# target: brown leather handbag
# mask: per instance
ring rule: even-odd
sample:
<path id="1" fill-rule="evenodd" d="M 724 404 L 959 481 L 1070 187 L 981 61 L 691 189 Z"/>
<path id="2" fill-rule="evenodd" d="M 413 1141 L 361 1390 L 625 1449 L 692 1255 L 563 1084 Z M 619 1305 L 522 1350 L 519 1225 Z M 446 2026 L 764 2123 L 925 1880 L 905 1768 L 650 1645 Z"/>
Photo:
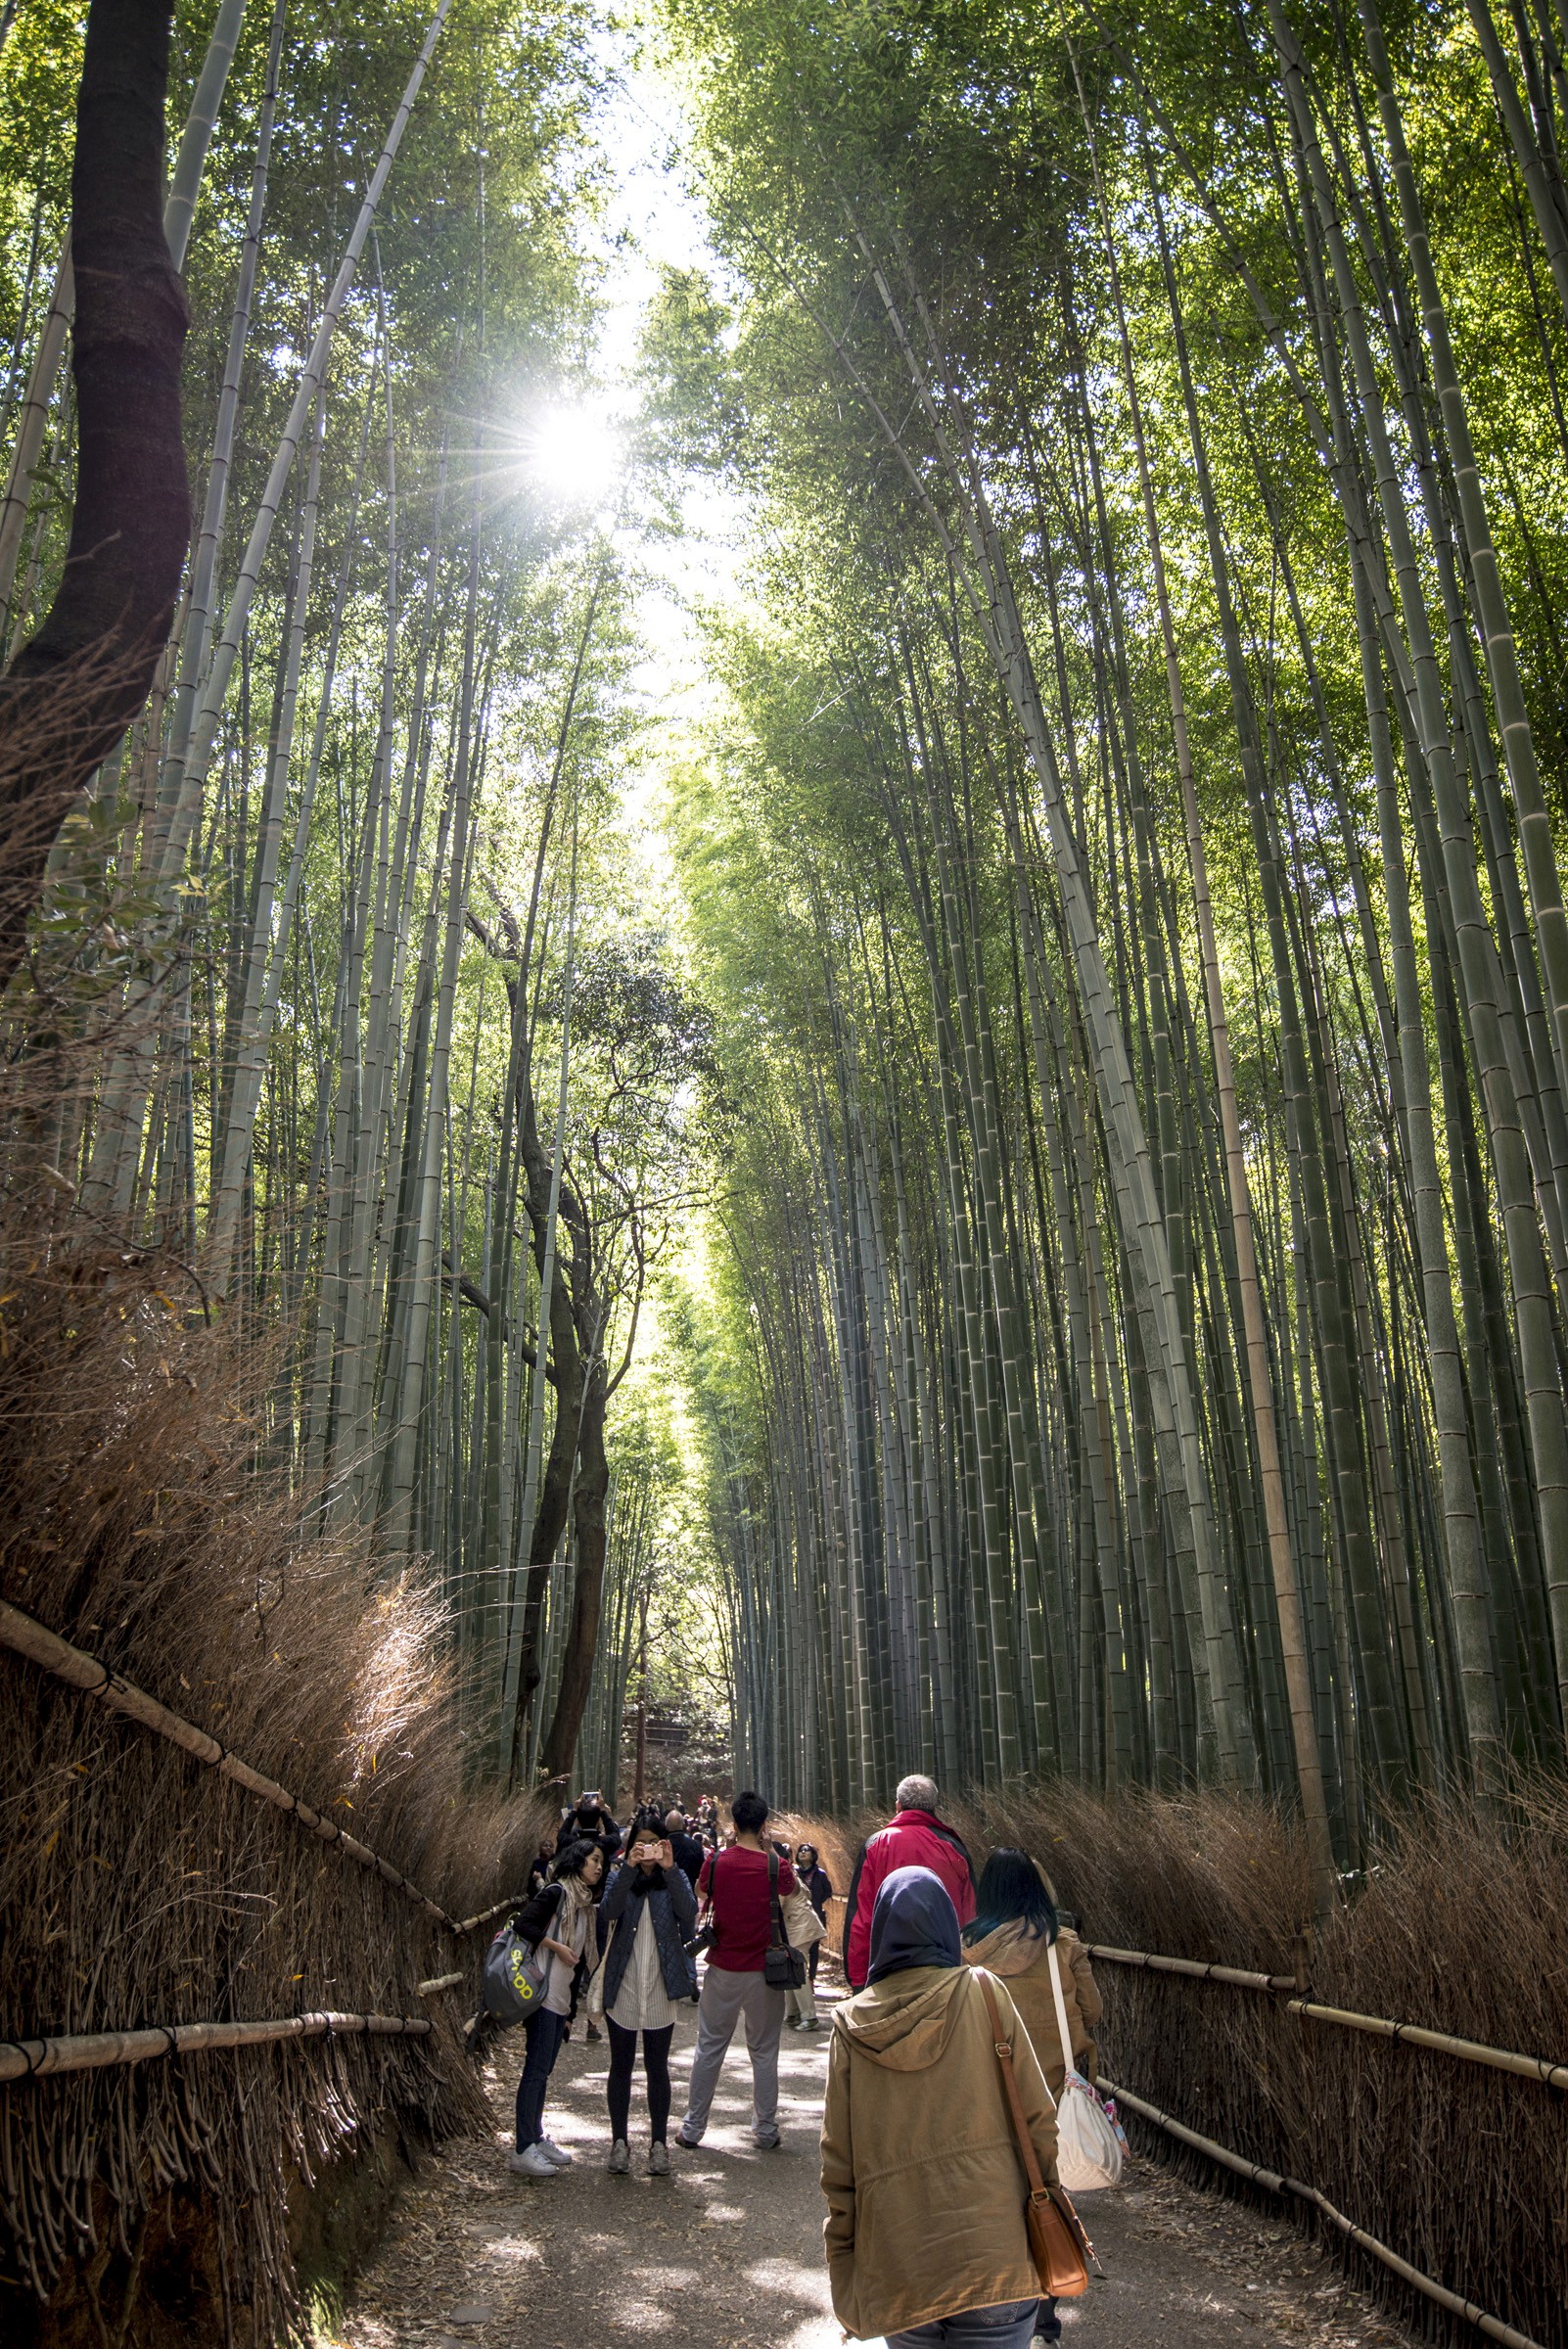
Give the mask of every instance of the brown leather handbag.
<path id="1" fill-rule="evenodd" d="M 1047 2186 L 1042 2179 L 1013 2067 L 1011 2046 L 1003 2034 L 992 1980 L 984 1968 L 973 1968 L 985 1999 L 1018 2146 L 1029 2187 L 1024 2212 L 1031 2249 L 1042 2294 L 1055 2298 L 1079 2296 L 1088 2289 L 1088 2262 L 1096 2257 L 1068 2195 L 1060 2186 Z"/>

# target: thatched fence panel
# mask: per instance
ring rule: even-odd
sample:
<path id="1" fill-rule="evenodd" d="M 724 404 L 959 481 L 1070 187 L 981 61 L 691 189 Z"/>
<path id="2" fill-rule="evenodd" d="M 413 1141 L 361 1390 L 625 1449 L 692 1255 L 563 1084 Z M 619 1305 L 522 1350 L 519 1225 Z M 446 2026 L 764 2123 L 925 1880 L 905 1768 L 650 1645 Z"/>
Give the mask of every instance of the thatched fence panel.
<path id="1" fill-rule="evenodd" d="M 1297 2206 L 1406 2316 L 1443 2329 L 1453 2322 L 1383 2259 L 1363 2270 L 1354 2247 L 1362 2237 L 1513 2334 L 1553 2349 L 1568 2349 L 1568 1969 L 1561 1960 L 1561 1920 L 1568 1908 L 1568 1797 L 1549 1785 L 1520 1791 L 1502 1819 L 1455 1802 L 1390 1825 L 1370 1870 L 1318 1930 L 1308 1853 L 1294 1824 L 1265 1804 L 1217 1795 L 1102 1799 L 1067 1786 L 989 1798 L 956 1815 L 979 1861 L 992 1844 L 1018 1844 L 1042 1859 L 1086 1941 L 1100 1948 L 1103 2070 L 1188 2134 L 1181 2142 L 1128 2107 L 1129 2130 L 1139 2149 L 1216 2183 L 1215 2156 L 1190 2142 L 1197 2137 L 1280 2179 L 1304 2183 Z"/>
<path id="2" fill-rule="evenodd" d="M 224 1333 L 186 1326 L 159 1296 L 176 1284 L 158 1260 L 37 1254 L 11 1252 L 0 1381 L 0 1600 L 28 1642 L 0 1641 L 0 2041 L 20 2045 L 158 2032 L 160 2045 L 214 2026 L 242 2043 L 0 2083 L 0 2337 L 24 2343 L 48 2329 L 113 2340 L 132 2308 L 141 2338 L 206 2298 L 233 2349 L 268 2349 L 302 2326 L 295 2254 L 313 2184 L 336 2164 L 494 2127 L 464 2050 L 459 2021 L 488 1923 L 522 1888 L 542 1819 L 537 1805 L 474 1795 L 465 1779 L 465 1723 L 439 1602 L 413 1563 L 377 1558 L 364 1535 L 321 1530 L 320 1516 L 259 1472 L 272 1364 L 244 1367 Z M 300 2016 L 381 2016 L 410 2029 L 294 2031 Z M 256 2016 L 284 2020 L 290 2035 L 256 2046 L 243 2026 Z"/>

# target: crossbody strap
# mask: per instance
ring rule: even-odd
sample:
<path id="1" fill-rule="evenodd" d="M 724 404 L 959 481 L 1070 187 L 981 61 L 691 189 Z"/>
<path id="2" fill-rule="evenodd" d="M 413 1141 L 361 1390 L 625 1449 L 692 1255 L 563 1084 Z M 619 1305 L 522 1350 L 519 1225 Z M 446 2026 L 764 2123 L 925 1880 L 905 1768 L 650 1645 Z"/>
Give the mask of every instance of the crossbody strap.
<path id="1" fill-rule="evenodd" d="M 1000 2068 L 1014 2131 L 1033 2200 L 1042 2201 L 1048 2198 L 1024 2108 L 1013 2066 L 1010 2042 L 1004 2037 L 992 1980 L 987 1970 L 977 1967 L 972 1969 L 982 1991 L 991 2022 L 994 2049 Z"/>
<path id="2" fill-rule="evenodd" d="M 770 1852 L 767 1857 L 769 1876 L 771 1921 L 771 1946 L 788 1946 L 783 1921 L 779 1891 L 780 1863 L 776 1854 Z"/>
<path id="3" fill-rule="evenodd" d="M 1068 2024 L 1060 1967 L 1060 1940 L 1047 1947 L 1046 1960 L 1051 1982 L 1057 2023 L 1061 2044 L 1065 2075 L 1073 2073 L 1076 2068 Z"/>

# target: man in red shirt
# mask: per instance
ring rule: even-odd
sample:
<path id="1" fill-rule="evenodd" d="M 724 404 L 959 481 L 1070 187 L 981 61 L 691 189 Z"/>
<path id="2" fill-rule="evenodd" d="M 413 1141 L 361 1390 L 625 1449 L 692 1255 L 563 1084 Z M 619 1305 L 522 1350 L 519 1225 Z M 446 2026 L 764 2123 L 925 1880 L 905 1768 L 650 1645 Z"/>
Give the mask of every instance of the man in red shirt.
<path id="1" fill-rule="evenodd" d="M 912 1773 L 899 1783 L 894 1820 L 867 1840 L 857 1861 L 848 1895 L 845 1932 L 846 1975 L 853 1990 L 864 1988 L 869 1959 L 870 1926 L 877 1891 L 886 1877 L 898 1868 L 913 1865 L 931 1868 L 947 1888 L 962 1927 L 977 1913 L 973 1868 L 961 1838 L 938 1819 L 939 1790 L 929 1777 Z"/>
<path id="2" fill-rule="evenodd" d="M 675 2142 L 691 2150 L 706 2132 L 713 2096 L 737 2024 L 744 2018 L 754 2090 L 753 2140 L 761 2149 L 775 2149 L 782 2143 L 777 2119 L 778 2053 L 785 2011 L 785 1991 L 767 1986 L 763 1971 L 766 1951 L 773 1936 L 770 1856 L 761 1835 L 769 1811 L 761 1795 L 747 1790 L 733 1799 L 734 1845 L 712 1853 L 701 1869 L 697 1890 L 714 1930 L 698 2011 L 698 2033 L 687 2109 Z M 796 1878 L 787 1860 L 777 1862 L 780 1899 L 796 1891 Z"/>

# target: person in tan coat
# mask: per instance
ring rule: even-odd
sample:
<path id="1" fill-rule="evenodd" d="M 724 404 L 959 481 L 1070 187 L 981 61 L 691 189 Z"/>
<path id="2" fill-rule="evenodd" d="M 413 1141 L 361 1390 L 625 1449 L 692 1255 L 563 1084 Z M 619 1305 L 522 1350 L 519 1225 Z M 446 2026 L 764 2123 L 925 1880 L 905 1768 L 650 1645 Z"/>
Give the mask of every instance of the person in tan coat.
<path id="1" fill-rule="evenodd" d="M 1082 1941 L 1060 1923 L 1048 1879 L 1036 1862 L 1020 1848 L 1000 1847 L 990 1855 L 977 1889 L 977 1916 L 963 1931 L 964 1959 L 1003 1979 L 1038 2058 L 1053 2101 L 1061 2097 L 1067 2069 L 1051 1978 L 1053 1968 L 1061 1985 L 1074 2070 L 1092 2081 L 1097 2075 L 1098 2052 L 1093 2034 L 1104 2007 Z M 1032 2339 L 1036 2349 L 1047 2349 L 1062 2333 L 1053 2299 L 1042 2295 Z"/>
<path id="2" fill-rule="evenodd" d="M 1027 2189 L 980 1979 L 962 1963 L 956 1910 L 935 1871 L 915 1866 L 891 1872 L 875 1896 L 866 1988 L 838 2006 L 834 2018 L 821 2146 L 821 2182 L 828 2204 L 825 2244 L 834 2312 L 851 2339 L 886 2338 L 887 2348 L 1027 2349 L 1035 2328 L 1038 2285 L 1023 2215 Z M 1019 2090 L 1042 2177 L 1055 2182 L 1056 2135 L 1053 2101 L 1004 1985 L 994 1984 L 1002 2028 L 1011 2041 Z"/>
<path id="3" fill-rule="evenodd" d="M 1053 2099 L 1061 2096 L 1066 2068 L 1048 1967 L 1054 1966 L 1062 1988 L 1075 2070 L 1092 2082 L 1097 2075 L 1098 2050 L 1093 2034 L 1103 2015 L 1103 2004 L 1084 1947 L 1074 1932 L 1060 1925 L 1048 1882 L 1038 1865 L 1024 1851 L 1003 1847 L 991 1853 L 978 1887 L 976 1918 L 962 1932 L 964 1959 L 1003 1978 L 1038 2055 Z"/>

